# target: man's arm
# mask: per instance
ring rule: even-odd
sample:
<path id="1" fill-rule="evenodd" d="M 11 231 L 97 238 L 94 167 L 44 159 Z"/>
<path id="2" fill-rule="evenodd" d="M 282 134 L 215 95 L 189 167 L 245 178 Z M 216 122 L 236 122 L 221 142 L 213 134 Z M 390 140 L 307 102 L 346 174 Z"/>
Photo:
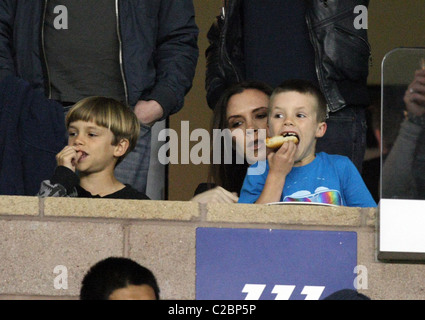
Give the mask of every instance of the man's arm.
<path id="1" fill-rule="evenodd" d="M 226 85 L 225 74 L 220 62 L 220 33 L 222 28 L 223 20 L 221 16 L 218 16 L 215 21 L 212 25 L 207 35 L 209 42 L 209 46 L 206 51 L 206 78 L 205 85 L 207 93 L 207 98 L 208 106 L 212 109 L 214 109 L 221 95 L 225 91 Z"/>
<path id="2" fill-rule="evenodd" d="M 154 58 L 156 67 L 156 83 L 151 92 L 144 100 L 155 100 L 163 108 L 162 117 L 155 119 L 145 119 L 143 123 L 150 123 L 155 121 L 164 119 L 170 115 L 179 111 L 183 107 L 185 94 L 190 90 L 195 73 L 199 52 L 197 41 L 199 30 L 195 22 L 195 14 L 192 0 L 165 0 L 161 2 L 161 8 L 159 13 L 157 47 Z"/>
<path id="3" fill-rule="evenodd" d="M 10 75 L 15 75 L 15 69 L 13 60 L 12 55 L 12 42 L 13 32 L 14 20 L 16 9 L 16 0 L 0 0 L 0 80 Z"/>
<path id="4" fill-rule="evenodd" d="M 206 58 L 206 73 L 205 86 L 207 93 L 207 100 L 209 108 L 214 109 L 219 99 L 225 90 L 232 85 L 245 80 L 244 69 L 244 61 L 242 44 L 243 42 L 243 33 L 241 20 L 239 10 L 242 1 L 223 1 L 223 5 L 221 13 L 214 21 L 207 34 L 209 45 L 205 52 Z"/>

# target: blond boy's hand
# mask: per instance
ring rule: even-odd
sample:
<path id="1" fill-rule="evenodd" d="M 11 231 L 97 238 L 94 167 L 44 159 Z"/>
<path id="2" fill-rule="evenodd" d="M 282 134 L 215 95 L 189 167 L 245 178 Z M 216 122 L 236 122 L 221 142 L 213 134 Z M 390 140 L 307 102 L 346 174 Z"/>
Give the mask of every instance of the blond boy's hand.
<path id="1" fill-rule="evenodd" d="M 272 152 L 268 155 L 269 169 L 269 173 L 274 174 L 286 176 L 291 171 L 294 164 L 295 159 L 296 145 L 291 141 L 283 144 L 276 152 Z"/>
<path id="2" fill-rule="evenodd" d="M 76 148 L 72 146 L 67 146 L 59 152 L 56 156 L 57 165 L 66 167 L 75 172 L 77 163 L 82 154 L 82 152 L 76 150 Z"/>

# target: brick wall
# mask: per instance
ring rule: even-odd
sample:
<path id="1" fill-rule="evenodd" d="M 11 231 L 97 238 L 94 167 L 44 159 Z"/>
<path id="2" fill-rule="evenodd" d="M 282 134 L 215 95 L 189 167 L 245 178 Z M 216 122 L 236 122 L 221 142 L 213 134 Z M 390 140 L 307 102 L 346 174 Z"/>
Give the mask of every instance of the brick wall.
<path id="1" fill-rule="evenodd" d="M 123 256 L 128 257 L 151 269 L 157 277 L 163 299 L 195 299 L 195 233 L 197 227 L 207 227 L 355 231 L 358 238 L 358 264 L 366 266 L 368 274 L 368 288 L 360 291 L 375 299 L 425 299 L 424 264 L 391 264 L 376 261 L 376 209 L 344 208 L 298 205 L 282 206 L 246 205 L 242 204 L 222 205 L 215 204 L 201 205 L 190 202 L 54 198 L 0 196 L 0 299 L 78 299 L 81 281 L 90 266 L 102 259 L 111 256 Z M 56 289 L 54 280 L 61 272 L 54 272 L 56 266 L 66 266 L 68 278 L 68 289 Z"/>

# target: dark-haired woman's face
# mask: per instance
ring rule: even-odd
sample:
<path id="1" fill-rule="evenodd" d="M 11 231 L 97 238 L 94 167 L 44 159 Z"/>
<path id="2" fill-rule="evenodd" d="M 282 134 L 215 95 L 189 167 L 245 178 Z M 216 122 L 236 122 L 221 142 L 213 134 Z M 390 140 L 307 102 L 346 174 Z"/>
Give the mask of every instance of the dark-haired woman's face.
<path id="1" fill-rule="evenodd" d="M 257 157 L 265 157 L 266 153 L 266 149 L 263 137 L 265 140 L 265 131 L 267 128 L 267 121 L 269 97 L 264 93 L 256 89 L 246 89 L 241 93 L 233 95 L 229 100 L 227 107 L 226 116 L 228 127 L 232 132 L 232 137 L 236 151 L 239 155 L 243 155 L 250 164 L 256 160 L 265 160 Z M 259 135 L 259 129 L 264 129 L 262 134 Z"/>

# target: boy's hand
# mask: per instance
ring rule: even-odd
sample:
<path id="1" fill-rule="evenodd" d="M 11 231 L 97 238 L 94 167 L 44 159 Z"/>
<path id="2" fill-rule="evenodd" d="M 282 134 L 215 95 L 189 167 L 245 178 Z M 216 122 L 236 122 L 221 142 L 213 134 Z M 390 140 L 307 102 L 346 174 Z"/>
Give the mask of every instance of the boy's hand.
<path id="1" fill-rule="evenodd" d="M 283 144 L 276 152 L 272 152 L 268 155 L 269 167 L 269 172 L 273 174 L 283 175 L 286 176 L 291 171 L 295 161 L 296 145 L 291 141 Z"/>
<path id="2" fill-rule="evenodd" d="M 260 196 L 255 203 L 259 204 L 263 204 L 267 203 L 280 201 L 283 189 L 285 183 L 286 177 L 292 169 L 295 161 L 296 145 L 292 141 L 283 144 L 276 152 L 271 152 L 268 156 L 269 166 L 269 170 L 263 190 Z"/>
<path id="3" fill-rule="evenodd" d="M 82 154 L 82 152 L 81 151 L 77 151 L 75 147 L 71 146 L 67 146 L 59 152 L 56 156 L 57 165 L 59 166 L 63 166 L 68 168 L 74 172 L 76 171 L 76 165 Z"/>
<path id="4" fill-rule="evenodd" d="M 163 109 L 159 103 L 157 101 L 153 100 L 146 101 L 142 100 L 139 100 L 135 106 L 134 111 L 138 119 L 141 123 L 145 125 L 150 126 L 154 125 L 156 121 L 163 117 Z"/>

